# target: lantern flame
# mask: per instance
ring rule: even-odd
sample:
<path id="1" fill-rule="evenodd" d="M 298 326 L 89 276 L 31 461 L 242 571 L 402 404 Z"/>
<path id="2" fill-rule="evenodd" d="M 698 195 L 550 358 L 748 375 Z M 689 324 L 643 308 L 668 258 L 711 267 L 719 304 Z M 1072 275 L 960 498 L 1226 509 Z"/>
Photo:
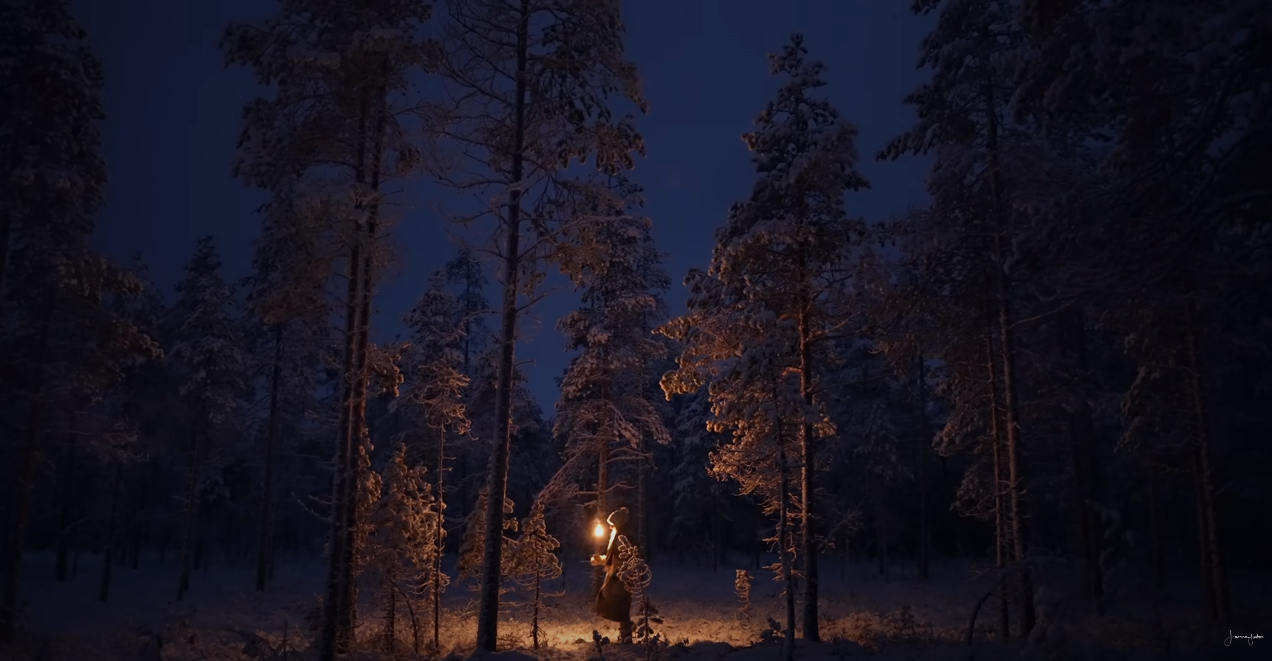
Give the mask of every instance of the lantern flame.
<path id="1" fill-rule="evenodd" d="M 600 523 L 598 522 L 594 529 L 594 533 L 595 537 L 600 538 L 604 537 L 606 533 L 605 527 Z"/>

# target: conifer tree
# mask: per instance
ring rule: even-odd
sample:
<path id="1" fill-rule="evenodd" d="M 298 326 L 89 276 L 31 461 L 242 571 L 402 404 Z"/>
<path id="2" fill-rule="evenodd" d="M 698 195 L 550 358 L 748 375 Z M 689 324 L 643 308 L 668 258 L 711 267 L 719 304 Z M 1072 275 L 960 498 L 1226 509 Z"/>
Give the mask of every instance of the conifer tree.
<path id="1" fill-rule="evenodd" d="M 599 170 L 611 173 L 632 167 L 632 154 L 644 148 L 629 119 L 614 117 L 610 97 L 621 95 L 644 109 L 634 66 L 623 59 L 623 28 L 619 1 L 578 2 L 562 0 L 458 0 L 448 5 L 442 73 L 447 85 L 447 100 L 436 108 L 436 121 L 444 146 L 437 170 L 444 182 L 496 202 L 475 215 L 493 217 L 502 281 L 493 444 L 487 483 L 486 540 L 483 581 L 478 616 L 478 649 L 496 650 L 503 546 L 494 542 L 503 527 L 500 503 L 508 483 L 515 346 L 523 296 L 532 293 L 542 278 L 542 262 L 561 249 L 556 226 L 569 221 L 574 190 L 561 186 L 572 163 L 592 159 Z M 467 171 L 474 158 L 483 171 Z"/>
<path id="2" fill-rule="evenodd" d="M 0 286 L 0 333 L 4 333 L 3 367 L 8 373 L 20 367 L 26 392 L 25 435 L 17 444 L 11 521 L 0 554 L 4 577 L 0 592 L 0 643 L 13 638 L 22 552 L 47 409 L 48 388 L 53 381 L 45 372 L 52 357 L 48 338 L 60 293 L 69 293 L 92 300 L 106 283 L 129 284 L 83 244 L 93 229 L 93 216 L 101 203 L 107 172 L 100 153 L 99 122 L 104 116 L 100 93 L 103 82 L 102 67 L 87 42 L 87 35 L 71 15 L 67 1 L 12 0 L 0 4 L 0 88 L 5 90 L 0 103 L 0 150 L 6 155 L 0 166 Z M 4 423 L 0 435 L 14 435 L 18 430 Z"/>
<path id="3" fill-rule="evenodd" d="M 420 160 L 418 148 L 408 139 L 404 125 L 414 71 L 430 68 L 437 49 L 422 37 L 420 28 L 431 17 L 431 4 L 409 0 L 392 0 L 352 8 L 323 0 L 304 0 L 282 3 L 277 14 L 255 25 L 238 23 L 228 26 L 221 43 L 228 63 L 253 67 L 260 83 L 273 87 L 273 97 L 254 100 L 246 107 L 235 173 L 249 184 L 273 191 L 289 177 L 300 177 L 310 192 L 339 220 L 336 233 L 346 250 L 342 258 L 345 277 L 342 377 L 333 487 L 330 564 L 319 657 L 324 661 L 351 649 L 355 618 L 353 535 L 359 527 L 355 494 L 359 482 L 358 447 L 369 443 L 366 421 L 371 312 L 376 275 L 383 266 L 385 252 L 385 184 L 413 173 Z"/>
<path id="4" fill-rule="evenodd" d="M 798 502 L 800 527 L 798 550 L 803 578 L 803 637 L 819 641 L 814 473 L 817 441 L 834 432 L 817 389 L 829 343 L 843 327 L 843 294 L 854 276 L 848 259 L 865 232 L 862 223 L 847 216 L 844 193 L 869 186 L 856 170 L 855 127 L 840 118 L 830 102 L 813 94 L 824 85 L 822 63 L 806 62 L 802 36 L 794 35 L 783 51 L 770 57 L 772 73 L 788 79 L 756 120 L 756 130 L 743 136 L 759 176 L 748 201 L 734 205 L 724 227 L 717 232 L 717 244 L 709 274 L 692 274 L 690 315 L 672 324 L 668 331 L 685 345 L 681 371 L 698 363 L 708 368 L 715 428 L 733 430 L 734 442 L 713 456 L 713 470 L 741 481 L 745 493 L 759 491 L 780 520 L 778 540 L 789 534 L 787 502 Z M 693 391 L 696 378 L 672 375 L 663 382 L 668 393 Z M 788 653 L 794 628 L 793 601 L 787 601 L 792 613 L 787 625 Z M 798 496 L 785 490 L 797 474 Z M 783 573 L 792 571 L 784 554 Z M 707 322 L 699 317 L 721 317 Z"/>
<path id="5" fill-rule="evenodd" d="M 436 574 L 441 549 L 436 545 L 441 519 L 440 505 L 422 467 L 410 467 L 407 462 L 406 445 L 399 444 L 380 475 L 375 478 L 368 493 L 376 497 L 368 513 L 367 524 L 370 530 L 362 571 L 382 587 L 385 651 L 393 653 L 396 643 L 396 625 L 401 599 L 408 602 L 420 586 L 444 586 L 445 577 Z M 412 615 L 412 629 L 414 648 L 417 654 L 420 648 L 419 619 L 406 603 Z"/>
<path id="6" fill-rule="evenodd" d="M 1028 557 L 1025 500 L 1026 485 L 1019 380 L 1016 319 L 1020 305 L 1009 258 L 1029 206 L 1024 179 L 1051 150 L 1038 127 L 1011 121 L 1006 95 L 1001 90 L 1010 84 L 1008 62 L 1026 50 L 1025 36 L 1012 19 L 1012 3 L 1002 0 L 925 0 L 914 5 L 916 13 L 939 12 L 937 25 L 921 46 L 920 65 L 934 68 L 933 78 L 905 98 L 919 113 L 918 125 L 892 141 L 878 156 L 882 159 L 894 159 L 905 153 L 936 155 L 928 187 L 933 199 L 930 220 L 948 233 L 940 238 L 963 244 L 962 258 L 945 266 L 946 273 L 953 271 L 960 289 L 981 288 L 983 304 L 963 299 L 988 325 L 987 345 L 991 390 L 989 415 L 994 427 L 995 493 L 1000 487 L 1009 522 L 1010 552 L 1015 561 L 1024 563 Z M 1016 583 L 1022 635 L 1027 635 L 1034 625 L 1032 576 L 1027 565 L 1019 565 Z"/>
<path id="7" fill-rule="evenodd" d="M 562 568 L 555 551 L 560 547 L 559 541 L 547 531 L 543 501 L 536 501 L 532 506 L 530 513 L 521 525 L 521 533 L 511 550 L 510 577 L 524 588 L 530 591 L 529 602 L 531 631 L 530 635 L 534 649 L 538 649 L 544 633 L 540 623 L 544 612 L 544 583 L 562 576 Z"/>
<path id="8" fill-rule="evenodd" d="M 469 313 L 445 288 L 445 273 L 437 272 L 431 279 L 430 286 L 416 306 L 403 319 L 412 332 L 411 343 L 406 353 L 407 371 L 406 375 L 407 397 L 414 421 L 435 441 L 435 481 L 433 486 L 438 514 L 443 520 L 446 509 L 444 475 L 449 470 L 446 465 L 448 447 L 447 440 L 467 434 L 470 427 L 463 395 L 470 379 L 462 372 L 464 367 L 462 351 L 467 331 L 474 327 L 469 321 Z M 431 580 L 428 587 L 432 614 L 434 648 L 438 646 L 442 594 L 448 581 L 442 570 L 441 563 L 445 540 L 445 525 L 439 524 L 433 528 L 434 537 L 426 542 L 431 550 Z"/>
<path id="9" fill-rule="evenodd" d="M 201 488 L 206 477 L 206 463 L 220 434 L 232 425 L 246 387 L 248 359 L 243 350 L 239 325 L 232 315 L 234 300 L 233 289 L 222 279 L 220 257 L 210 236 L 199 239 L 184 276 L 177 286 L 179 297 L 172 310 L 173 344 L 169 352 L 169 358 L 182 383 L 180 391 L 189 425 L 189 446 L 181 528 L 180 557 L 177 599 L 181 600 L 189 589 L 196 531 L 200 518 Z"/>
<path id="10" fill-rule="evenodd" d="M 669 283 L 650 233 L 649 219 L 633 215 L 629 207 L 639 203 L 639 190 L 622 182 L 612 185 L 612 196 L 598 198 L 590 211 L 597 218 L 586 227 L 591 236 L 586 240 L 601 257 L 589 256 L 588 263 L 567 262 L 562 265 L 580 292 L 582 308 L 562 318 L 557 327 L 566 335 L 566 349 L 581 351 L 571 362 L 560 382 L 561 393 L 554 433 L 564 440 L 566 465 L 581 466 L 596 461 L 595 515 L 603 518 L 610 510 L 607 498 L 612 487 L 611 470 L 618 463 L 636 464 L 639 470 L 652 459 L 642 444 L 647 436 L 664 445 L 670 440 L 660 408 L 648 394 L 645 380 L 650 368 L 665 356 L 665 347 L 651 332 L 666 316 L 662 295 Z M 596 588 L 603 572 L 598 567 Z"/>

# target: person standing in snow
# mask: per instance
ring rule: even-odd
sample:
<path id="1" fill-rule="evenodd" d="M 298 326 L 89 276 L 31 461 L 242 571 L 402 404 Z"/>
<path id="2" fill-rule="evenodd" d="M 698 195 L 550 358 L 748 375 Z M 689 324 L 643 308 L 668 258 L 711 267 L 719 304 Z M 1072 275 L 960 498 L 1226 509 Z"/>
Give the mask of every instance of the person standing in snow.
<path id="1" fill-rule="evenodd" d="M 627 541 L 624 534 L 629 515 L 627 508 L 623 507 L 609 514 L 607 521 L 610 528 L 609 539 L 605 554 L 591 556 L 592 566 L 605 566 L 605 577 L 596 601 L 595 612 L 602 618 L 619 623 L 620 631 L 620 643 L 632 643 L 632 624 L 630 614 L 632 597 L 617 574 L 620 568 L 618 553 L 619 547 L 618 540 Z"/>

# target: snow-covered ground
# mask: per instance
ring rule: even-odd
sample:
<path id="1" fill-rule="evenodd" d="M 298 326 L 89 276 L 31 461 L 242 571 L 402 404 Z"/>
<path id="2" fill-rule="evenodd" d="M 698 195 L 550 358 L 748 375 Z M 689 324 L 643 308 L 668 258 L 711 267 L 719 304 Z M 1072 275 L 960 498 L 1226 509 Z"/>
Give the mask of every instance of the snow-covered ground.
<path id="1" fill-rule="evenodd" d="M 912 566 L 902 578 L 897 567 L 887 582 L 869 565 L 844 566 L 828 558 L 822 579 L 822 644 L 797 646 L 796 658 L 812 661 L 870 658 L 929 661 L 1032 658 L 1192 660 L 1230 658 L 1272 658 L 1272 610 L 1265 596 L 1270 577 L 1233 571 L 1234 606 L 1252 629 L 1233 633 L 1264 635 L 1251 646 L 1242 641 L 1224 646 L 1228 631 L 1204 623 L 1195 579 L 1179 580 L 1155 600 L 1147 591 L 1134 591 L 1110 602 L 1103 617 L 1095 617 L 1092 604 L 1067 599 L 1067 590 L 1081 583 L 1075 567 L 1048 565 L 1037 582 L 1059 597 L 1058 610 L 1040 615 L 1053 644 L 1042 650 L 1057 656 L 1033 656 L 1021 640 L 998 641 L 989 630 L 998 613 L 994 600 L 987 601 L 978 619 L 975 645 L 966 645 L 969 616 L 992 582 L 988 573 L 966 562 L 936 564 L 929 582 L 916 581 Z M 53 580 L 52 558 L 36 554 L 26 558 L 23 591 L 27 605 L 21 615 L 22 637 L 18 647 L 0 648 L 0 661 L 60 661 L 135 660 L 145 630 L 163 636 L 163 661 L 216 661 L 245 659 L 244 643 L 259 634 L 277 646 L 285 636 L 297 659 L 312 658 L 308 618 L 316 611 L 325 566 L 319 562 L 284 564 L 264 595 L 253 593 L 253 570 L 213 566 L 208 572 L 196 572 L 186 602 L 175 602 L 176 568 L 171 554 L 165 566 L 150 558 L 139 570 L 117 568 L 110 604 L 96 601 L 101 558 L 84 556 L 76 579 L 60 584 Z M 732 566 L 715 571 L 689 564 L 654 561 L 650 598 L 662 621 L 653 627 L 669 645 L 653 648 L 648 658 L 672 661 L 779 661 L 779 645 L 761 642 L 768 618 L 780 617 L 779 586 L 765 570 L 754 571 L 753 611 L 749 618 L 739 616 Z M 597 655 L 591 631 L 616 638 L 616 627 L 591 615 L 590 578 L 584 563 L 571 563 L 564 579 L 550 588 L 563 595 L 549 599 L 551 609 L 544 617 L 546 647 L 532 654 L 553 661 L 584 661 Z M 442 653 L 467 656 L 474 646 L 473 593 L 463 585 L 453 585 L 447 595 L 441 629 Z M 514 604 L 500 626 L 503 649 L 529 649 L 529 625 L 524 613 Z M 647 659 L 644 646 L 602 645 L 606 661 Z M 380 626 L 374 611 L 364 605 L 362 638 L 374 637 Z M 357 658 L 380 659 L 370 652 Z M 41 646 L 48 657 L 36 657 Z"/>

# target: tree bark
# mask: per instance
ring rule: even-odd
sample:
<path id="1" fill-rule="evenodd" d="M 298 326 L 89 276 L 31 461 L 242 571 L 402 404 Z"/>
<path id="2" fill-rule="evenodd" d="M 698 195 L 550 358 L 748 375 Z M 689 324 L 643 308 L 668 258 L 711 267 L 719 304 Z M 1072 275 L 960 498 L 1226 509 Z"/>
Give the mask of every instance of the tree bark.
<path id="1" fill-rule="evenodd" d="M 112 570 L 116 556 L 116 543 L 119 536 L 116 523 L 118 506 L 122 491 L 123 481 L 123 462 L 116 458 L 114 462 L 114 473 L 105 534 L 106 536 L 103 557 L 103 568 L 99 592 L 99 600 L 105 604 L 108 600 L 112 577 Z"/>
<path id="2" fill-rule="evenodd" d="M 607 492 L 608 488 L 609 440 L 603 436 L 604 431 L 597 431 L 602 435 L 598 447 L 598 467 L 596 489 L 596 515 L 598 524 L 605 521 L 608 514 Z M 602 587 L 606 571 L 604 565 L 592 566 L 592 594 L 598 594 Z M 598 553 L 605 554 L 607 546 L 607 537 L 597 537 Z M 602 392 L 602 399 L 606 394 Z"/>
<path id="3" fill-rule="evenodd" d="M 988 176 L 995 223 L 993 238 L 994 261 L 993 270 L 997 284 L 997 300 L 1004 400 L 1009 486 L 1009 502 L 1012 521 L 1012 547 L 1017 562 L 1025 562 L 1028 556 L 1025 515 L 1024 491 L 1021 458 L 1020 426 L 1015 368 L 1015 352 L 1009 277 L 1005 270 L 1006 255 L 1003 243 L 1006 223 L 1002 186 L 1000 181 L 998 145 L 998 123 L 992 85 L 987 85 L 986 93 Z M 1032 575 L 1027 565 L 1019 568 L 1019 581 L 1022 637 L 1027 637 L 1035 623 Z"/>
<path id="4" fill-rule="evenodd" d="M 920 519 L 918 549 L 918 577 L 921 582 L 929 579 L 929 521 L 926 479 L 926 467 L 928 452 L 932 442 L 932 432 L 927 415 L 925 360 L 920 352 L 917 365 L 918 377 L 917 384 L 920 422 L 920 443 L 918 448 L 917 469 L 917 480 L 919 488 L 920 512 Z"/>
<path id="5" fill-rule="evenodd" d="M 988 371 L 989 395 L 990 439 L 992 446 L 995 532 L 995 562 L 997 571 L 1002 574 L 1011 558 L 1008 540 L 1008 521 L 1006 516 L 1004 498 L 1004 485 L 1005 462 L 1003 452 L 999 398 L 998 373 L 991 321 L 990 296 L 986 295 L 986 331 L 985 340 Z M 1010 638 L 1009 595 L 1006 581 L 1001 579 L 997 583 L 999 607 L 999 621 L 1000 633 L 1004 639 Z"/>
<path id="6" fill-rule="evenodd" d="M 525 145 L 528 45 L 530 0 L 521 0 L 519 21 L 516 37 L 516 61 L 513 118 L 513 146 L 511 156 L 511 177 L 506 227 L 505 266 L 495 419 L 495 434 L 488 475 L 485 520 L 486 541 L 483 556 L 477 628 L 477 650 L 489 652 L 496 651 L 502 562 L 503 504 L 506 491 L 511 439 L 510 427 L 513 365 L 516 335 L 518 280 L 520 265 L 520 217 Z"/>
<path id="7" fill-rule="evenodd" d="M 805 409 L 800 427 L 801 472 L 800 476 L 801 528 L 799 551 L 802 557 L 803 581 L 803 598 L 802 627 L 804 640 L 811 642 L 820 642 L 818 593 L 819 583 L 816 542 L 816 522 L 814 502 L 815 445 L 814 430 L 809 418 L 814 407 L 813 394 L 814 381 L 811 354 L 811 330 L 809 326 L 809 308 L 811 304 L 804 266 L 802 258 L 800 268 L 801 285 L 798 301 L 798 340 L 801 399 Z"/>
<path id="8" fill-rule="evenodd" d="M 1186 308 L 1186 324 L 1191 392 L 1196 428 L 1196 440 L 1195 449 L 1201 500 L 1199 506 L 1204 513 L 1202 520 L 1205 525 L 1201 535 L 1210 563 L 1210 570 L 1208 592 L 1213 593 L 1214 607 L 1212 614 L 1223 624 L 1231 626 L 1231 607 L 1224 559 L 1218 527 L 1216 499 L 1207 414 L 1204 398 L 1204 383 L 1200 362 L 1197 337 L 1198 329 L 1195 306 L 1190 302 Z"/>
<path id="9" fill-rule="evenodd" d="M 779 503 L 779 519 L 776 534 L 778 542 L 779 559 L 784 587 L 783 596 L 785 611 L 784 634 L 782 653 L 783 661 L 792 661 L 794 652 L 796 617 L 795 600 L 795 587 L 793 571 L 793 561 L 790 556 L 791 540 L 788 502 L 791 491 L 788 467 L 786 463 L 785 441 L 779 424 L 778 431 L 778 453 L 780 498 Z"/>
<path id="10" fill-rule="evenodd" d="M 327 551 L 329 560 L 326 592 L 323 605 L 323 623 L 319 640 L 319 661 L 333 661 L 337 653 L 344 653 L 348 640 L 340 634 L 342 603 L 345 593 L 341 583 L 344 577 L 343 567 L 346 562 L 345 535 L 352 490 L 347 486 L 351 479 L 353 436 L 352 432 L 354 391 L 354 348 L 360 308 L 357 304 L 357 297 L 361 291 L 360 282 L 362 263 L 359 246 L 356 241 L 351 249 L 348 271 L 345 329 L 345 343 L 343 360 L 344 372 L 341 396 L 341 413 L 334 461 L 330 537 Z"/>
<path id="11" fill-rule="evenodd" d="M 637 544 L 642 558 L 647 562 L 653 562 L 650 553 L 648 505 L 648 465 L 652 460 L 653 455 L 649 454 L 646 434 L 642 432 L 638 449 L 640 456 L 637 467 L 637 508 L 638 512 L 636 521 L 637 527 Z"/>
<path id="12" fill-rule="evenodd" d="M 271 374 L 270 399 L 267 426 L 264 479 L 259 507 L 259 519 L 255 589 L 259 592 L 264 591 L 267 578 L 268 560 L 270 550 L 272 523 L 271 519 L 274 490 L 277 438 L 278 434 L 279 398 L 282 358 L 282 323 L 277 323 L 273 329 L 274 353 Z"/>
<path id="13" fill-rule="evenodd" d="M 76 445 L 72 439 L 68 444 L 64 461 L 60 514 L 60 523 L 55 572 L 55 580 L 60 583 L 68 579 L 72 503 L 74 495 L 74 471 L 76 451 Z"/>
<path id="14" fill-rule="evenodd" d="M 364 469 L 360 458 L 363 447 L 369 454 L 372 449 L 366 415 L 369 380 L 368 367 L 370 343 L 371 303 L 373 292 L 374 243 L 378 237 L 378 213 L 380 206 L 377 199 L 366 206 L 367 220 L 365 227 L 366 249 L 362 251 L 363 264 L 361 282 L 360 311 L 355 342 L 355 381 L 353 399 L 352 434 L 355 438 L 351 465 L 351 478 L 346 486 L 350 493 L 347 514 L 345 562 L 342 566 L 341 586 L 345 593 L 341 601 L 341 627 L 347 652 L 351 650 L 357 623 L 357 575 L 362 541 L 360 500 Z M 378 85 L 372 98 L 375 105 L 375 121 L 372 131 L 372 143 L 368 156 L 369 166 L 367 186 L 370 191 L 378 192 L 381 184 L 385 126 L 387 121 L 387 80 L 389 73 L 389 60 L 382 57 Z"/>
<path id="15" fill-rule="evenodd" d="M 1085 593 L 1090 597 L 1100 597 L 1103 591 L 1103 578 L 1099 564 L 1100 548 L 1100 533 L 1094 508 L 1095 490 L 1092 410 L 1086 398 L 1087 366 L 1084 323 L 1081 308 L 1077 307 L 1073 313 L 1064 315 L 1058 320 L 1061 354 L 1072 374 L 1072 382 L 1078 386 L 1076 407 L 1068 412 L 1067 424 L 1070 441 L 1075 507 L 1078 521 L 1080 552 L 1083 559 Z"/>
<path id="16" fill-rule="evenodd" d="M 189 457 L 187 469 L 185 496 L 179 558 L 179 582 L 176 600 L 181 601 L 189 588 L 195 541 L 194 537 L 199 518 L 198 495 L 198 480 L 201 467 L 202 421 L 206 415 L 201 408 L 197 414 L 191 434 Z"/>
<path id="17" fill-rule="evenodd" d="M 436 479 L 437 503 L 437 522 L 435 533 L 432 573 L 431 605 L 432 615 L 433 653 L 437 654 L 440 649 L 440 623 L 442 580 L 442 560 L 445 549 L 445 515 L 446 505 L 444 500 L 445 442 L 445 429 L 441 428 L 439 434 Z"/>
<path id="18" fill-rule="evenodd" d="M 1148 501 L 1154 568 L 1154 585 L 1158 588 L 1164 587 L 1165 579 L 1164 541 L 1162 526 L 1161 509 L 1157 487 L 1157 472 L 1150 456 L 1145 462 L 1148 497 Z"/>

